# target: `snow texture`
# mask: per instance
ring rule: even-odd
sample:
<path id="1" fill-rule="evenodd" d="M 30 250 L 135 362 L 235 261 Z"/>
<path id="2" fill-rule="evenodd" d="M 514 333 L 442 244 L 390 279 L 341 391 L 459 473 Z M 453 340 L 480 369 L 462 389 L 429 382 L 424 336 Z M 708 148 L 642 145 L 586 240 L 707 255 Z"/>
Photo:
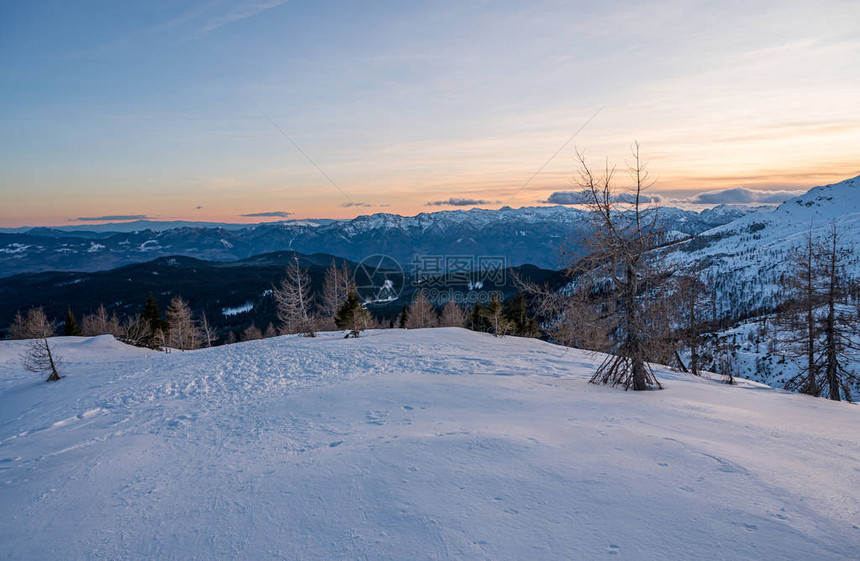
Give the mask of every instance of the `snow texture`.
<path id="1" fill-rule="evenodd" d="M 64 361 L 64 379 L 50 385 L 19 367 L 20 342 L 0 342 L 0 559 L 591 559 L 857 559 L 860 543 L 860 411 L 855 405 L 796 395 L 744 380 L 738 387 L 658 369 L 666 390 L 634 393 L 587 384 L 600 357 L 530 339 L 504 338 L 452 329 L 372 331 L 355 340 L 331 332 L 312 339 L 288 336 L 183 353 L 165 354 L 128 347 L 109 337 L 51 339 Z"/>

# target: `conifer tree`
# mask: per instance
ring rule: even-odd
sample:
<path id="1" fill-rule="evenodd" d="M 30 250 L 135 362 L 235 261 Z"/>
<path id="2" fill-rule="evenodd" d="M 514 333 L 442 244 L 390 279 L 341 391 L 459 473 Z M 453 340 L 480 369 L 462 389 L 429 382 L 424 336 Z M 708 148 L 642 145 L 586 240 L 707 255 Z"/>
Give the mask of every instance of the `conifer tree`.
<path id="1" fill-rule="evenodd" d="M 406 329 L 408 325 L 409 317 L 409 311 L 408 304 L 404 303 L 402 310 L 399 316 L 398 323 L 398 327 L 402 329 Z"/>
<path id="2" fill-rule="evenodd" d="M 154 295 L 150 292 L 142 310 L 142 316 L 148 328 L 148 332 L 146 340 L 147 346 L 151 348 L 157 348 L 163 344 L 166 338 L 166 333 L 168 326 L 160 311 Z"/>
<path id="3" fill-rule="evenodd" d="M 242 341 L 247 341 L 258 340 L 264 337 L 260 329 L 252 322 L 243 332 L 242 337 Z"/>
<path id="4" fill-rule="evenodd" d="M 481 332 L 485 332 L 489 330 L 489 325 L 484 312 L 484 306 L 479 303 L 475 303 L 471 308 L 467 316 L 466 323 L 466 327 L 471 330 Z"/>
<path id="5" fill-rule="evenodd" d="M 167 311 L 167 319 L 169 327 L 167 335 L 167 342 L 170 347 L 181 350 L 192 350 L 200 347 L 201 339 L 200 331 L 193 317 L 192 311 L 186 302 L 179 296 L 174 296 Z"/>
<path id="6" fill-rule="evenodd" d="M 291 264 L 287 267 L 285 276 L 273 292 L 277 308 L 277 315 L 282 324 L 282 332 L 289 334 L 298 333 L 308 337 L 316 336 L 314 321 L 311 310 L 314 297 L 311 291 L 311 283 L 307 271 L 300 267 L 297 255 Z"/>
<path id="7" fill-rule="evenodd" d="M 54 325 L 48 319 L 42 308 L 34 308 L 29 311 L 24 321 L 24 334 L 29 340 L 21 356 L 21 362 L 25 369 L 36 373 L 47 372 L 49 375 L 46 381 L 50 382 L 59 380 L 61 377 L 58 372 L 59 359 L 52 352 L 48 338 L 55 335 Z"/>
<path id="8" fill-rule="evenodd" d="M 438 315 L 433 306 L 427 298 L 423 291 L 418 291 L 415 296 L 409 310 L 409 314 L 406 326 L 410 329 L 437 327 L 438 323 Z"/>
<path id="9" fill-rule="evenodd" d="M 607 167 L 600 173 L 592 169 L 581 152 L 576 152 L 580 172 L 575 180 L 587 195 L 592 223 L 585 245 L 589 253 L 574 260 L 571 274 L 589 299 L 599 299 L 602 310 L 600 315 L 606 324 L 612 343 L 610 353 L 590 379 L 591 383 L 617 385 L 638 391 L 660 386 L 650 365 L 665 348 L 665 336 L 668 329 L 666 294 L 661 288 L 667 276 L 667 270 L 652 250 L 663 240 L 657 208 L 648 209 L 644 193 L 653 183 L 640 156 L 638 142 L 632 146 L 632 162 L 627 169 L 634 186 L 621 199 L 614 185 L 614 168 Z M 618 207 L 625 204 L 624 212 Z"/>
<path id="10" fill-rule="evenodd" d="M 489 331 L 497 337 L 501 337 L 509 332 L 511 326 L 510 322 L 506 319 L 504 311 L 504 306 L 498 294 L 493 293 L 491 300 L 481 311 L 482 314 L 489 327 Z"/>
<path id="11" fill-rule="evenodd" d="M 366 327 L 370 315 L 361 299 L 352 288 L 335 316 L 335 322 L 338 329 L 347 330 L 345 337 L 358 337 L 362 329 Z"/>
<path id="12" fill-rule="evenodd" d="M 352 271 L 345 261 L 339 268 L 333 258 L 330 265 L 325 273 L 321 300 L 319 309 L 323 324 L 327 329 L 334 325 L 334 318 L 348 295 L 352 279 Z"/>
<path id="13" fill-rule="evenodd" d="M 272 338 L 277 336 L 277 332 L 273 324 L 273 323 L 270 322 L 267 326 L 263 334 L 263 338 Z"/>
<path id="14" fill-rule="evenodd" d="M 77 322 L 72 312 L 70 307 L 68 307 L 67 312 L 64 323 L 63 332 L 64 336 L 80 336 L 82 333 L 80 325 Z"/>
<path id="15" fill-rule="evenodd" d="M 449 300 L 443 308 L 439 323 L 443 327 L 464 327 L 466 318 L 463 309 L 453 300 Z"/>
<path id="16" fill-rule="evenodd" d="M 525 296 L 521 291 L 509 301 L 503 316 L 508 322 L 510 326 L 511 334 L 522 337 L 538 337 L 539 331 L 537 321 L 530 315 Z"/>

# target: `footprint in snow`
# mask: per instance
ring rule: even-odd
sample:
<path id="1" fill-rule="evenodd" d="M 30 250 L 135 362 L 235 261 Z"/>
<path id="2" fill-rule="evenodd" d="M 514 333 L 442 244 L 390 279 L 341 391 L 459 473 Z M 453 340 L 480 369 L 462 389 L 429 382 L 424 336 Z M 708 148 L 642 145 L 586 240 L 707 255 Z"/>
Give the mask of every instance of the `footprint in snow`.
<path id="1" fill-rule="evenodd" d="M 620 546 L 612 544 L 608 546 L 608 553 L 612 555 L 618 554 L 621 550 Z"/>
<path id="2" fill-rule="evenodd" d="M 368 424 L 380 425 L 385 425 L 390 411 L 384 410 L 381 411 L 368 411 L 366 414 Z"/>

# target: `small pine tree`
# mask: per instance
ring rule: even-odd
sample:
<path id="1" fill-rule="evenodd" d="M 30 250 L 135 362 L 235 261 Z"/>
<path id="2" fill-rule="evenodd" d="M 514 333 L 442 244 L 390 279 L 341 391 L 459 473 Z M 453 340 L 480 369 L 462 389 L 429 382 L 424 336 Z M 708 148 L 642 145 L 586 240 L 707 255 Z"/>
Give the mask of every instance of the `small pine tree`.
<path id="1" fill-rule="evenodd" d="M 476 302 L 470 310 L 467 317 L 466 324 L 467 328 L 474 331 L 485 332 L 489 330 L 484 311 L 484 306 Z"/>
<path id="2" fill-rule="evenodd" d="M 72 312 L 70 306 L 67 309 L 67 314 L 64 323 L 63 332 L 64 336 L 80 336 L 82 333 L 81 328 L 77 322 Z"/>
<path id="3" fill-rule="evenodd" d="M 524 293 L 518 293 L 509 303 L 504 313 L 504 317 L 510 325 L 511 334 L 522 337 L 537 337 L 539 333 L 538 323 L 529 313 Z"/>
<path id="4" fill-rule="evenodd" d="M 409 317 L 409 310 L 408 305 L 404 303 L 401 313 L 398 320 L 398 326 L 402 329 L 406 329 L 408 325 Z"/>
<path id="5" fill-rule="evenodd" d="M 163 318 L 154 295 L 150 292 L 142 310 L 142 316 L 148 328 L 148 333 L 146 339 L 146 345 L 151 348 L 157 348 L 163 344 L 168 326 L 166 320 Z"/>
<path id="6" fill-rule="evenodd" d="M 503 305 L 497 294 L 493 294 L 491 301 L 481 311 L 485 319 L 489 326 L 489 330 L 497 337 L 501 337 L 510 331 L 510 322 L 505 318 Z"/>
<path id="7" fill-rule="evenodd" d="M 355 290 L 351 289 L 344 302 L 338 310 L 335 318 L 335 322 L 338 329 L 347 330 L 345 337 L 358 337 L 362 329 L 364 329 L 369 319 L 369 313 Z"/>

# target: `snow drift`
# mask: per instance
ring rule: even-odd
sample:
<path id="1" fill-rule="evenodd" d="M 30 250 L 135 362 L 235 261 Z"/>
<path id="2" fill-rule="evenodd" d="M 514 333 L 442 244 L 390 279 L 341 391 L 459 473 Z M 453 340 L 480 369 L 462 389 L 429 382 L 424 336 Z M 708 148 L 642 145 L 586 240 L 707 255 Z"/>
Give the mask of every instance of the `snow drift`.
<path id="1" fill-rule="evenodd" d="M 586 384 L 599 357 L 533 340 L 494 337 L 459 329 L 377 331 L 352 341 L 330 333 L 314 339 L 282 337 L 191 352 L 163 354 L 127 347 L 109 337 L 52 339 L 65 361 L 65 380 L 49 385 L 17 365 L 20 342 L 0 342 L 0 557 L 15 559 L 75 558 L 188 559 L 594 559 L 613 554 L 617 559 L 855 559 L 860 545 L 860 412 L 857 406 L 790 394 L 748 381 L 735 386 L 658 370 L 666 390 L 637 394 Z"/>

